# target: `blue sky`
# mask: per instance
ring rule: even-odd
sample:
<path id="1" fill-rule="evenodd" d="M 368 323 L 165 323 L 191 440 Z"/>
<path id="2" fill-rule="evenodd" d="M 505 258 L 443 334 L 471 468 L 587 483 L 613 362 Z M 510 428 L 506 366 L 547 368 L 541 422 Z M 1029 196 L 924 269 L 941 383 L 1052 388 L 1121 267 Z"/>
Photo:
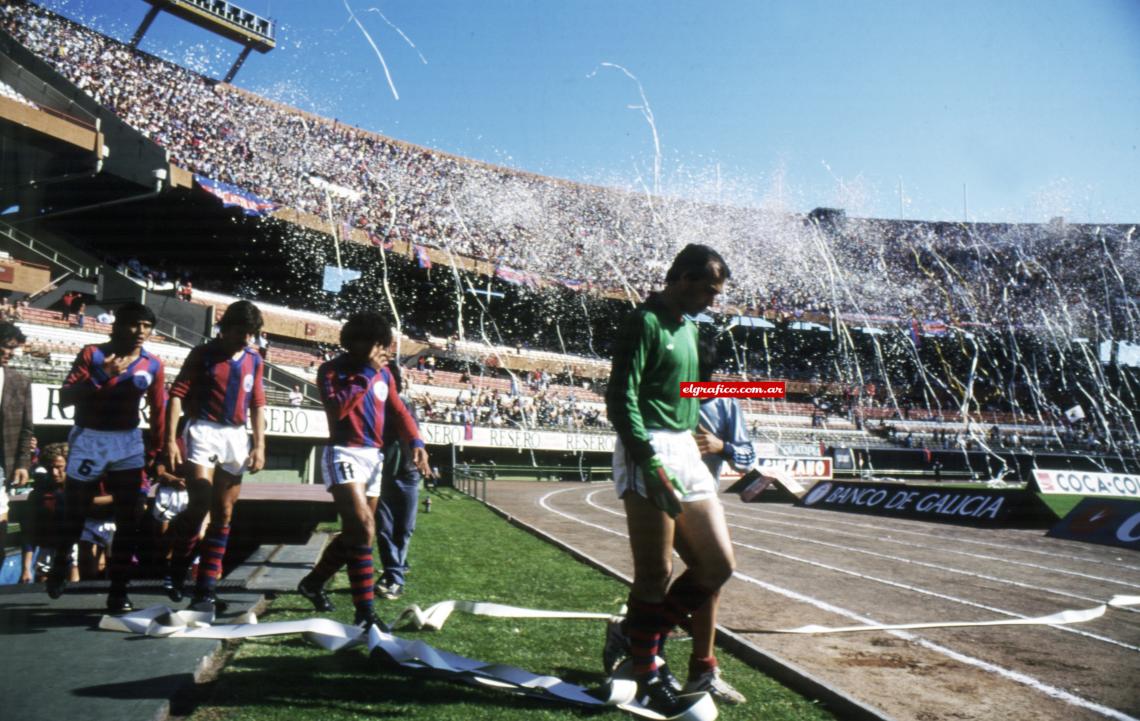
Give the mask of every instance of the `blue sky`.
<path id="1" fill-rule="evenodd" d="M 625 67 L 640 80 L 661 145 L 659 187 L 671 194 L 804 212 L 819 206 L 843 207 L 853 216 L 952 220 L 1007 221 L 1134 222 L 1140 218 L 1140 3 L 1134 0 L 840 2 L 836 0 L 704 2 L 657 0 L 349 0 L 349 5 L 382 52 L 400 99 L 395 99 L 377 56 L 341 0 L 244 0 L 243 7 L 278 20 L 278 49 L 249 57 L 235 84 L 299 107 L 418 144 L 538 173 L 609 185 L 654 187 L 654 133 L 642 112 L 638 85 L 610 63 Z M 217 77 L 222 76 L 240 49 L 167 15 L 157 20 L 140 47 Z M 44 0 L 42 4 L 114 36 L 128 39 L 149 6 L 142 0 Z M 382 18 L 381 13 L 415 45 L 414 49 Z"/>

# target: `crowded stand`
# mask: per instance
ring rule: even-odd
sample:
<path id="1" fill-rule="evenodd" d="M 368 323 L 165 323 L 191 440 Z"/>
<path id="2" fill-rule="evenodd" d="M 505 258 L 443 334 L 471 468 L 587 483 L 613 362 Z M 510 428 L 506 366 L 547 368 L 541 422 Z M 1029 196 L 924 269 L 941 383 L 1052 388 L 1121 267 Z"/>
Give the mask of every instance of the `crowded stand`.
<path id="1" fill-rule="evenodd" d="M 122 44 L 25 2 L 4 8 L 3 26 L 93 97 L 173 154 L 175 162 L 198 174 L 236 185 L 276 204 L 324 217 L 331 205 L 333 219 L 383 241 L 405 241 L 491 262 L 500 276 L 522 284 L 579 284 L 641 294 L 657 281 L 675 247 L 697 239 L 722 249 L 735 271 L 725 302 L 748 313 L 842 313 L 902 319 L 940 319 L 946 323 L 1087 324 L 1090 313 L 1110 303 L 1113 288 L 1137 287 L 1136 251 L 1127 226 L 970 225 L 849 219 L 834 211 L 802 216 L 644 195 L 557 180 L 484 164 L 411 145 L 294 109 L 193 73 Z M 1100 282 L 1101 260 L 1112 261 L 1118 275 L 1106 290 Z M 352 190 L 351 196 L 326 194 L 327 183 Z"/>
<path id="2" fill-rule="evenodd" d="M 934 223 L 850 218 L 841 210 L 818 209 L 807 216 L 764 209 L 718 205 L 567 182 L 460 158 L 341 124 L 187 71 L 23 1 L 0 7 L 0 25 L 103 105 L 170 152 L 173 162 L 204 178 L 230 183 L 279 207 L 301 211 L 371 241 L 355 257 L 378 253 L 375 247 L 430 248 L 446 257 L 487 261 L 495 287 L 506 294 L 492 332 L 480 327 L 494 312 L 481 307 L 478 332 L 440 308 L 452 280 L 424 277 L 425 263 L 394 263 L 409 283 L 434 286 L 435 297 L 400 304 L 404 331 L 402 352 L 408 365 L 427 357 L 439 358 L 441 368 L 408 373 L 427 416 L 452 421 L 590 428 L 606 424 L 600 405 L 616 321 L 631 302 L 657 284 L 676 248 L 692 240 L 720 248 L 734 271 L 722 304 L 703 319 L 706 330 L 719 329 L 725 379 L 784 379 L 790 388 L 787 402 L 753 401 L 744 406 L 758 428 L 808 428 L 808 433 L 854 433 L 868 443 L 985 443 L 995 425 L 997 444 L 1097 444 L 1106 448 L 1131 448 L 1136 440 L 1135 400 L 1092 391 L 1122 379 L 1105 379 L 1078 337 L 1113 338 L 1114 329 L 1134 328 L 1138 317 L 1131 289 L 1140 287 L 1140 255 L 1133 226 L 1103 226 Z M 132 257 L 115 265 L 149 289 L 222 310 L 236 286 L 165 269 L 160 258 Z M 303 334 L 271 332 L 262 346 L 267 359 L 307 379 L 332 348 Z M 343 313 L 313 306 L 311 287 L 255 288 L 267 316 L 303 316 L 315 328 L 336 326 Z M 62 355 L 72 349 L 64 340 L 43 337 L 29 347 Z M 568 332 L 557 321 L 579 308 L 588 332 Z M 1089 406 L 1090 421 L 1075 425 L 1065 414 L 1075 403 Z M 517 378 L 533 372 L 557 378 L 535 386 Z M 512 312 L 548 302 L 556 307 L 543 313 Z M 358 292 L 375 298 L 380 284 L 374 278 Z M 477 383 L 460 380 L 465 368 L 478 368 Z"/>

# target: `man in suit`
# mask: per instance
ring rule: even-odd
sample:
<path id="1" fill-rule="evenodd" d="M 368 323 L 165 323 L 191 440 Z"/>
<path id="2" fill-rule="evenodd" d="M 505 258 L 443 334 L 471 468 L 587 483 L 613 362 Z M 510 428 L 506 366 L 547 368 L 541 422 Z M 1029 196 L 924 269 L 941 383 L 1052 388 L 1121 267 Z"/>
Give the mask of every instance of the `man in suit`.
<path id="1" fill-rule="evenodd" d="M 0 562 L 2 564 L 7 537 L 8 515 L 8 487 L 27 485 L 33 437 L 33 430 L 29 380 L 21 374 L 6 367 L 16 350 L 26 342 L 26 338 L 18 326 L 10 322 L 1 322 L 0 327 L 0 454 L 0 468 L 3 472 L 3 480 L 0 484 Z"/>

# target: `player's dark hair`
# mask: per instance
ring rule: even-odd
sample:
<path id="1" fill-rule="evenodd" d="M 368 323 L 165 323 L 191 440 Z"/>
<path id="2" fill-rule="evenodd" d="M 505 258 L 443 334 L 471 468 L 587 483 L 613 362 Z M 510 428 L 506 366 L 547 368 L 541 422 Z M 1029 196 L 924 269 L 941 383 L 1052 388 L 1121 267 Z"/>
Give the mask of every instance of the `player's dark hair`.
<path id="1" fill-rule="evenodd" d="M 247 300 L 239 300 L 228 306 L 218 324 L 220 329 L 235 327 L 241 328 L 247 332 L 255 334 L 259 332 L 263 325 L 263 318 L 261 312 L 256 305 Z"/>
<path id="2" fill-rule="evenodd" d="M 129 301 L 119 306 L 115 312 L 115 319 L 112 326 L 121 325 L 129 325 L 139 321 L 148 322 L 152 325 L 156 324 L 157 320 L 156 315 L 152 309 L 142 303 L 135 301 Z"/>
<path id="3" fill-rule="evenodd" d="M 392 329 L 386 317 L 381 313 L 374 311 L 364 311 L 355 314 L 350 317 L 341 329 L 340 338 L 340 345 L 347 349 L 363 345 L 370 347 L 380 344 L 386 347 L 392 342 Z"/>
<path id="4" fill-rule="evenodd" d="M 675 258 L 666 275 L 666 282 L 671 283 L 687 276 L 696 279 L 711 278 L 717 280 L 728 280 L 731 276 L 729 268 L 721 255 L 715 250 L 710 247 L 699 244 L 690 244 L 685 246 Z"/>
<path id="5" fill-rule="evenodd" d="M 9 322 L 0 323 L 0 344 L 6 344 L 14 340 L 20 344 L 24 344 L 27 339 L 19 327 L 13 323 Z"/>
<path id="6" fill-rule="evenodd" d="M 58 442 L 45 445 L 41 451 L 40 457 L 43 465 L 48 466 L 56 458 L 67 458 L 69 445 L 65 442 Z"/>

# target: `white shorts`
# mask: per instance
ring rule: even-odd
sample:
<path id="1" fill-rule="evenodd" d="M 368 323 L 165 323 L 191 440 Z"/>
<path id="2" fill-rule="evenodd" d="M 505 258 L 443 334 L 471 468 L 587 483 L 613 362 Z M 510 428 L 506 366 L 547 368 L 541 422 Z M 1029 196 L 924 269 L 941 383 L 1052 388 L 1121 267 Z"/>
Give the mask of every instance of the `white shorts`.
<path id="1" fill-rule="evenodd" d="M 116 523 L 112 520 L 86 519 L 80 539 L 80 542 L 84 542 L 109 548 L 114 534 L 116 530 Z"/>
<path id="2" fill-rule="evenodd" d="M 0 516 L 7 516 L 9 509 L 9 502 L 8 495 L 3 485 L 3 481 L 0 481 Z"/>
<path id="3" fill-rule="evenodd" d="M 686 431 L 649 430 L 650 442 L 656 454 L 668 470 L 673 473 L 686 490 L 685 494 L 679 499 L 683 502 L 691 502 L 715 498 L 718 490 L 718 484 L 702 461 L 700 452 L 691 433 Z M 619 437 L 616 441 L 613 457 L 614 484 L 619 498 L 632 490 L 643 497 L 648 498 L 642 471 L 638 465 L 629 458 Z"/>
<path id="4" fill-rule="evenodd" d="M 366 497 L 380 497 L 384 455 L 381 448 L 361 447 L 326 446 L 323 451 L 321 467 L 325 485 L 330 491 L 334 486 L 349 483 L 364 483 Z"/>
<path id="5" fill-rule="evenodd" d="M 77 426 L 72 429 L 68 437 L 69 449 L 66 470 L 66 477 L 80 481 L 95 481 L 106 471 L 142 469 L 146 464 L 146 452 L 141 429 L 121 431 L 101 431 Z"/>
<path id="6" fill-rule="evenodd" d="M 154 519 L 158 521 L 171 521 L 188 506 L 189 495 L 187 490 L 164 485 L 160 485 L 156 492 L 152 512 Z"/>
<path id="7" fill-rule="evenodd" d="M 226 472 L 235 476 L 240 475 L 247 469 L 251 442 L 248 432 L 244 426 L 233 426 L 200 419 L 189 422 L 183 436 L 187 452 L 187 461 L 206 468 L 220 467 Z"/>

